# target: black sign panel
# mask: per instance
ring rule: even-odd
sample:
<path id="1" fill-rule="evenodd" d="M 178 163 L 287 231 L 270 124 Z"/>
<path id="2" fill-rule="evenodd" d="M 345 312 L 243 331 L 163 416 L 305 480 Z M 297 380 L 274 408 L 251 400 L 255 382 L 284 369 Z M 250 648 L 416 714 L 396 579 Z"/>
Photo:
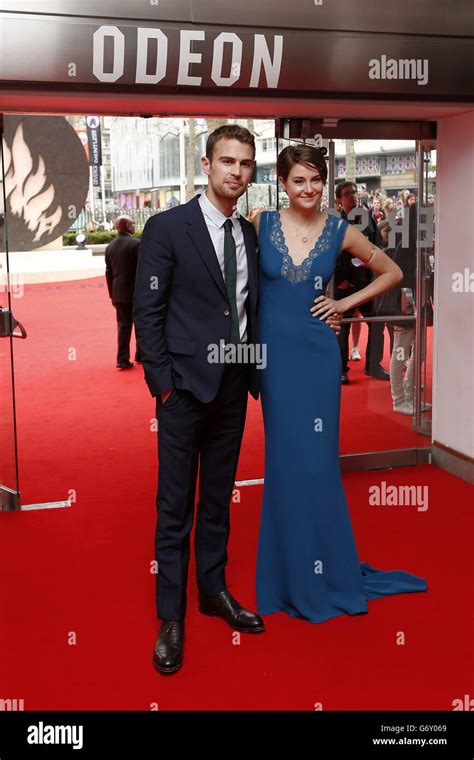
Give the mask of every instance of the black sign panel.
<path id="1" fill-rule="evenodd" d="M 95 0 L 0 0 L 0 11 L 12 11 L 35 14 L 44 14 L 72 16 L 99 17 L 103 19 L 141 19 L 153 21 L 168 21 L 189 22 L 193 20 L 192 8 L 193 4 L 192 0 L 100 0 L 100 3 Z M 218 9 L 221 13 L 225 11 L 225 4 Z M 216 11 L 218 6 L 214 6 Z"/>
<path id="2" fill-rule="evenodd" d="M 89 164 L 92 166 L 97 166 L 102 164 L 101 145 L 101 135 L 100 120 L 99 116 L 86 116 L 86 122 L 88 143 L 89 155 Z"/>
<path id="3" fill-rule="evenodd" d="M 161 23 L 120 21 L 100 23 L 89 20 L 6 15 L 1 20 L 3 42 L 0 52 L 0 77 L 3 82 L 50 83 L 77 89 L 81 84 L 111 89 L 117 86 L 159 93 L 162 87 L 183 93 L 204 88 L 225 93 L 269 90 L 316 96 L 347 94 L 362 96 L 382 95 L 430 100 L 434 99 L 474 101 L 473 41 L 467 38 L 345 33 L 318 31 L 261 31 L 235 27 L 223 31 L 215 27 Z"/>
<path id="4" fill-rule="evenodd" d="M 0 0 L 0 10 L 64 15 L 98 17 L 105 19 L 141 19 L 154 22 L 175 21 L 180 23 L 217 24 L 221 30 L 229 26 L 253 25 L 263 30 L 272 28 L 350 31 L 404 34 L 454 35 L 465 36 L 474 34 L 474 17 L 471 0 L 451 0 L 447 3 L 431 0 L 397 0 L 391 3 L 380 0 L 294 0 L 290 3 L 271 0 L 189 0 L 101 0 L 100 4 L 95 0 L 17 0 Z"/>

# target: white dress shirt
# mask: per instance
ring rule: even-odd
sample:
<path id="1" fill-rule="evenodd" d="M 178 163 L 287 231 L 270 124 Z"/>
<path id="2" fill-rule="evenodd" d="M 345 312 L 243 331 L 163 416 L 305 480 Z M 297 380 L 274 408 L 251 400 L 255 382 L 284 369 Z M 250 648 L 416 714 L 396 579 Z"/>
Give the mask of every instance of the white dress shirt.
<path id="1" fill-rule="evenodd" d="M 234 238 L 236 250 L 237 274 L 236 289 L 236 300 L 240 334 L 240 340 L 244 342 L 247 340 L 247 316 L 245 308 L 245 303 L 248 293 L 248 270 L 246 250 L 239 213 L 236 209 L 230 217 L 225 216 L 219 209 L 214 206 L 207 196 L 206 192 L 202 192 L 199 198 L 200 205 L 218 260 L 224 280 L 224 237 L 225 233 L 223 225 L 228 218 L 232 220 Z"/>

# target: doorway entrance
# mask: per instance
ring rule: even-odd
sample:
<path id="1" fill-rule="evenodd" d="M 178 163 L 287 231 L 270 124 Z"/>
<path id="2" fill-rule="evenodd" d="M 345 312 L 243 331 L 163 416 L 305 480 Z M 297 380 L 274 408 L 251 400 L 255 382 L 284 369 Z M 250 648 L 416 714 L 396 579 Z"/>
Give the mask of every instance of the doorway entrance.
<path id="1" fill-rule="evenodd" d="M 279 150 L 291 142 L 308 142 L 326 147 L 329 166 L 326 200 L 327 209 L 335 214 L 335 189 L 341 181 L 354 182 L 358 193 L 358 208 L 372 215 L 381 209 L 386 200 L 392 199 L 395 211 L 394 224 L 407 225 L 403 207 L 397 208 L 400 192 L 407 190 L 416 197 L 416 242 L 414 251 L 415 287 L 405 294 L 397 313 L 355 314 L 343 320 L 348 329 L 349 383 L 343 385 L 340 435 L 341 465 L 344 470 L 374 469 L 410 465 L 430 461 L 432 347 L 433 343 L 431 284 L 434 266 L 433 242 L 429 229 L 430 215 L 428 197 L 435 195 L 436 122 L 416 121 L 337 119 L 328 117 L 282 118 L 273 120 L 272 131 L 257 136 L 257 175 L 246 196 L 241 199 L 241 211 L 246 214 L 262 204 L 268 209 L 284 207 L 285 200 L 272 167 Z M 47 465 L 57 444 L 54 434 L 46 424 L 48 410 L 44 408 L 43 430 L 50 430 L 50 440 L 43 440 L 44 465 L 41 470 L 42 484 L 28 482 L 29 463 L 21 458 L 27 431 L 22 424 L 17 432 L 15 389 L 15 338 L 25 338 L 27 333 L 14 314 L 30 328 L 21 313 L 30 293 L 40 303 L 40 285 L 43 289 L 45 304 L 61 294 L 52 276 L 25 279 L 21 269 L 22 252 L 9 245 L 9 219 L 13 225 L 14 208 L 10 204 L 8 174 L 11 161 L 11 141 L 3 140 L 2 178 L 3 208 L 2 245 L 2 275 L 5 279 L 3 312 L 6 327 L 0 344 L 3 412 L 1 433 L 5 453 L 1 474 L 2 509 L 41 508 L 70 505 L 74 490 L 69 483 L 60 484 L 60 477 Z M 364 374 L 364 358 L 369 337 L 369 325 L 377 325 L 383 336 L 380 364 L 390 377 L 395 329 L 410 325 L 411 334 L 400 374 L 405 381 L 410 370 L 412 382 L 408 386 L 413 412 L 403 414 L 392 409 L 391 378 L 381 379 Z M 149 187 L 131 189 L 113 184 L 112 210 L 125 203 L 143 225 L 150 213 L 165 210 L 168 202 L 180 197 L 182 178 L 178 169 L 178 186 L 165 191 L 156 186 L 159 173 L 175 171 L 172 158 L 173 147 L 168 133 L 164 139 L 163 160 L 150 163 Z M 87 276 L 76 281 L 77 288 L 105 297 L 103 273 L 100 269 L 105 245 L 89 245 L 90 265 Z M 102 191 L 100 202 L 88 201 L 92 216 L 105 233 L 114 213 L 107 214 L 103 174 L 99 186 Z M 262 458 L 254 461 L 254 469 L 240 472 L 241 481 L 260 482 L 263 476 Z M 263 441 L 259 408 L 250 411 L 250 420 L 257 439 Z M 74 223 L 74 237 L 86 231 L 87 219 L 78 214 Z M 178 168 L 186 137 L 178 129 L 176 136 Z M 119 120 L 150 124 L 161 119 L 124 117 Z M 19 478 L 23 471 L 27 496 L 20 497 Z M 24 286 L 20 300 L 16 303 L 15 278 Z M 118 174 L 118 167 L 110 166 L 114 182 Z M 75 345 L 72 335 L 65 341 L 69 348 Z M 75 319 L 71 324 L 71 332 L 78 327 Z M 99 198 L 92 185 L 92 198 Z M 69 275 L 63 282 L 74 283 Z M 3 119 L 19 119 L 17 114 Z M 198 152 L 203 146 L 197 141 Z"/>

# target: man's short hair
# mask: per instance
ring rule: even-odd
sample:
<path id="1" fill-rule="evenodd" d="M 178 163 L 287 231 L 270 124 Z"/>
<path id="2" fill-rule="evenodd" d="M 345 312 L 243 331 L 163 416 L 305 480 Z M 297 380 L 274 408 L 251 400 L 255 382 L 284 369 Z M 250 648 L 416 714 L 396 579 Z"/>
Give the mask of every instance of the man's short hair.
<path id="1" fill-rule="evenodd" d="M 256 149 L 254 137 L 248 129 L 236 124 L 226 124 L 217 128 L 208 136 L 206 144 L 206 156 L 211 162 L 213 156 L 214 148 L 217 142 L 221 139 L 234 139 L 250 145 L 253 150 L 253 157 L 255 158 Z"/>
<path id="2" fill-rule="evenodd" d="M 357 191 L 357 185 L 353 182 L 347 181 L 343 181 L 336 186 L 335 191 L 335 195 L 338 200 L 340 200 L 344 188 L 349 186 L 353 188 Z"/>
<path id="3" fill-rule="evenodd" d="M 125 214 L 120 214 L 115 220 L 115 228 L 120 232 L 126 231 L 130 223 L 134 225 L 134 220 L 129 216 Z"/>

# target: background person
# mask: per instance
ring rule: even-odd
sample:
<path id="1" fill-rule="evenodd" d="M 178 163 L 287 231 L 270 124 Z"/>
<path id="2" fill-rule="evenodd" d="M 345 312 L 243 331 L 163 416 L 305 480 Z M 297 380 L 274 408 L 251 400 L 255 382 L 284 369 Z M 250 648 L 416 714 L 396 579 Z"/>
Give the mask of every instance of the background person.
<path id="1" fill-rule="evenodd" d="M 334 297 L 336 301 L 356 293 L 366 287 L 374 279 L 371 271 L 365 267 L 353 265 L 354 256 L 348 251 L 343 250 L 338 257 L 334 274 Z M 365 360 L 365 374 L 380 380 L 389 380 L 389 375 L 381 365 L 384 347 L 384 324 L 380 322 L 368 322 L 368 335 Z M 341 217 L 346 220 L 350 211 L 358 206 L 358 196 L 356 184 L 350 182 L 340 182 L 336 188 L 336 199 L 339 204 Z M 349 382 L 348 374 L 349 370 L 349 335 L 352 323 L 342 323 L 339 337 L 342 365 L 342 376 L 341 381 L 344 385 Z M 375 245 L 379 239 L 375 222 L 368 211 L 368 226 L 362 233 Z M 374 302 L 367 302 L 359 305 L 359 311 L 366 317 L 374 315 Z M 355 313 L 355 308 L 349 310 L 344 314 L 345 318 L 352 318 Z M 356 222 L 348 220 L 351 225 Z"/>
<path id="2" fill-rule="evenodd" d="M 140 240 L 134 236 L 135 228 L 133 220 L 128 216 L 122 215 L 117 218 L 115 223 L 118 235 L 107 247 L 105 252 L 106 278 L 109 295 L 116 312 L 118 335 L 117 360 L 116 366 L 120 369 L 127 369 L 132 368 L 133 364 L 130 360 L 130 343 L 133 324 L 132 314 L 133 306 L 133 298 Z M 141 362 L 140 351 L 137 344 L 135 355 L 135 362 Z"/>

